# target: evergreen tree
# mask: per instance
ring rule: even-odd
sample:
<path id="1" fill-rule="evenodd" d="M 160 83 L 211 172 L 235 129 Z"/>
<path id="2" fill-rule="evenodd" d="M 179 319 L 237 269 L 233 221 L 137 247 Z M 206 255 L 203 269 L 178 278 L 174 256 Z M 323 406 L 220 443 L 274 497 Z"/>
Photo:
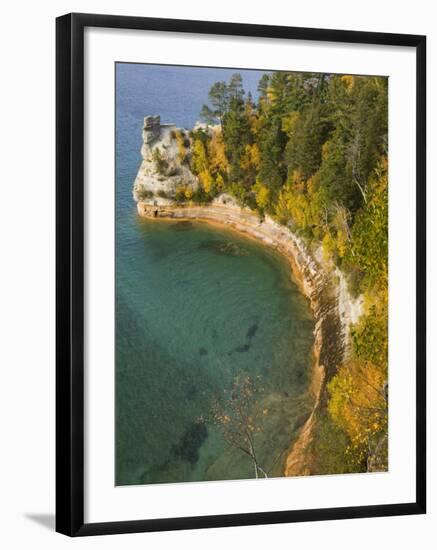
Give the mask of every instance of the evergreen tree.
<path id="1" fill-rule="evenodd" d="M 246 180 L 241 161 L 244 154 L 246 145 L 250 145 L 252 141 L 252 137 L 248 117 L 244 107 L 242 95 L 236 94 L 230 100 L 229 108 L 224 117 L 222 127 L 226 154 L 229 164 L 229 179 L 231 183 L 244 184 Z"/>
<path id="2" fill-rule="evenodd" d="M 208 96 L 212 106 L 203 105 L 201 112 L 201 117 L 209 123 L 211 123 L 217 120 L 221 121 L 228 107 L 229 101 L 229 92 L 228 87 L 224 81 L 214 83 L 209 92 Z"/>

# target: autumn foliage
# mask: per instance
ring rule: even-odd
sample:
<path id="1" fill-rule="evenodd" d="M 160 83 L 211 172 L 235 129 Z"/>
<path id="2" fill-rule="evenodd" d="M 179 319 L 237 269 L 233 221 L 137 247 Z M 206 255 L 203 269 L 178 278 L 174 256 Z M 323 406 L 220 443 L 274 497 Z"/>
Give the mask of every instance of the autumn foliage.
<path id="1" fill-rule="evenodd" d="M 261 77 L 257 102 L 244 92 L 240 75 L 234 75 L 229 83 L 221 82 L 214 84 L 210 91 L 209 102 L 202 110 L 202 116 L 211 126 L 209 130 L 197 130 L 191 133 L 192 144 L 191 169 L 199 176 L 200 190 L 189 200 L 207 201 L 225 190 L 243 204 L 257 210 L 261 217 L 268 214 L 300 235 L 315 249 L 321 247 L 325 260 L 339 267 L 347 276 L 351 293 L 364 296 L 364 314 L 352 331 L 352 351 L 346 363 L 340 366 L 328 386 L 329 400 L 326 412 L 319 419 L 321 461 L 335 458 L 337 471 L 361 471 L 387 468 L 388 382 L 388 195 L 387 130 L 388 79 L 380 77 L 277 72 Z"/>

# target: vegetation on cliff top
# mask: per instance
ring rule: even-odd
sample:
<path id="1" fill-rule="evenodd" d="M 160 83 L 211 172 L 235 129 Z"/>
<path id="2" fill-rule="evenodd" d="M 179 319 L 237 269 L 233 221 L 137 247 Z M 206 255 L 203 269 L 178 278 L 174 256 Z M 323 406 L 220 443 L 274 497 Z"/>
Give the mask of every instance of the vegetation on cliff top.
<path id="1" fill-rule="evenodd" d="M 353 329 L 353 353 L 346 363 L 338 366 L 337 372 L 328 385 L 329 398 L 326 410 L 319 414 L 314 450 L 318 460 L 320 473 L 362 471 L 387 468 L 387 391 L 388 239 L 387 118 L 387 78 L 303 73 L 277 72 L 261 77 L 257 103 L 243 91 L 241 75 L 235 74 L 228 83 L 218 81 L 209 92 L 209 104 L 202 108 L 202 117 L 209 123 L 221 123 L 208 129 L 197 129 L 191 133 L 192 145 L 190 168 L 199 178 L 199 189 L 188 196 L 182 187 L 178 193 L 178 200 L 209 201 L 221 192 L 227 192 L 263 216 L 268 214 L 300 235 L 310 244 L 322 247 L 324 254 L 347 274 L 351 292 L 364 295 L 366 313 Z M 181 138 L 180 155 L 186 154 Z"/>

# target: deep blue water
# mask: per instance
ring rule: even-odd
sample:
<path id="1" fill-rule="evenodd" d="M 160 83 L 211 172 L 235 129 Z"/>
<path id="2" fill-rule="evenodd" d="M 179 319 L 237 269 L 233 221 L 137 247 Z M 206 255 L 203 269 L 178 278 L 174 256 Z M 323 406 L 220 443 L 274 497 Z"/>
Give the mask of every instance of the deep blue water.
<path id="1" fill-rule="evenodd" d="M 255 242 L 232 232 L 200 223 L 186 224 L 138 219 L 132 195 L 132 187 L 140 162 L 142 118 L 148 114 L 160 114 L 162 121 L 189 128 L 196 122 L 211 85 L 218 80 L 228 80 L 235 70 L 153 66 L 133 64 L 117 64 L 116 113 L 116 485 L 131 484 L 253 478 L 253 465 L 242 452 L 226 446 L 217 428 L 210 424 L 199 423 L 199 418 L 209 414 L 212 400 L 228 391 L 236 377 L 248 376 L 259 381 L 259 405 L 263 413 L 257 422 L 256 449 L 260 462 L 271 477 L 281 475 L 284 458 L 293 435 L 310 410 L 311 400 L 308 395 L 313 323 L 307 303 L 291 280 L 289 267 L 283 258 Z M 262 72 L 238 71 L 242 74 L 244 87 L 256 97 L 256 87 Z M 241 253 L 237 255 L 227 253 L 229 242 Z"/>

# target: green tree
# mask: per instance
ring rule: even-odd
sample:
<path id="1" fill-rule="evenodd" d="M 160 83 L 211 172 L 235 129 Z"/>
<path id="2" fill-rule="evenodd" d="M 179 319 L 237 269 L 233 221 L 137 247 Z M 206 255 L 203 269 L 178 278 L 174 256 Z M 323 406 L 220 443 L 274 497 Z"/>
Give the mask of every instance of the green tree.
<path id="1" fill-rule="evenodd" d="M 222 129 L 226 155 L 229 163 L 229 179 L 231 183 L 238 183 L 248 189 L 253 181 L 247 181 L 245 172 L 242 167 L 241 161 L 244 154 L 246 146 L 252 144 L 252 136 L 248 117 L 244 107 L 244 102 L 242 98 L 237 95 L 231 98 L 228 110 L 223 118 Z"/>
<path id="2" fill-rule="evenodd" d="M 209 123 L 213 123 L 217 120 L 221 121 L 227 109 L 229 102 L 229 94 L 228 87 L 224 81 L 214 83 L 209 92 L 208 96 L 211 103 L 211 106 L 204 104 L 201 111 L 201 117 Z"/>

